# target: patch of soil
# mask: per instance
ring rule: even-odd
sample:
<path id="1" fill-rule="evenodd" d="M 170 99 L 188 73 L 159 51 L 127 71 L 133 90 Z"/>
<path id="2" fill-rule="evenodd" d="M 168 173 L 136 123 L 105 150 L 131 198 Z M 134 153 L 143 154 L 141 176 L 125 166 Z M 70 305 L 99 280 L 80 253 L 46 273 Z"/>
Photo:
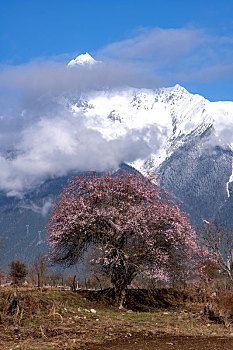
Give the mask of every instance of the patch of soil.
<path id="1" fill-rule="evenodd" d="M 145 336 L 141 334 L 138 334 L 126 339 L 119 339 L 108 341 L 106 341 L 101 344 L 96 345 L 92 344 L 87 345 L 82 349 L 89 350 L 153 350 L 233 350 L 233 339 L 229 338 L 221 337 L 181 336 L 177 336 L 166 334 L 153 335 L 153 334 Z"/>

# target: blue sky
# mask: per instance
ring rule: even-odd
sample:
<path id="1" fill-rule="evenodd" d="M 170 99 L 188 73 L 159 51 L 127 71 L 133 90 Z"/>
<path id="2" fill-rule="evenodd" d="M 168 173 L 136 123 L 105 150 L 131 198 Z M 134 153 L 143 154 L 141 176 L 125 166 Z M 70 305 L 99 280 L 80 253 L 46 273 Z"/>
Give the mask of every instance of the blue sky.
<path id="1" fill-rule="evenodd" d="M 147 76 L 159 84 L 167 86 L 179 83 L 185 87 L 191 92 L 198 93 L 211 100 L 233 100 L 233 1 L 229 0 L 179 0 L 169 0 L 165 1 L 157 0 L 81 0 L 0 0 L 0 74 L 5 70 L 6 65 L 21 67 L 26 66 L 32 61 L 45 60 L 61 61 L 65 62 L 79 54 L 89 52 L 95 57 L 112 61 L 131 66 L 135 73 Z"/>

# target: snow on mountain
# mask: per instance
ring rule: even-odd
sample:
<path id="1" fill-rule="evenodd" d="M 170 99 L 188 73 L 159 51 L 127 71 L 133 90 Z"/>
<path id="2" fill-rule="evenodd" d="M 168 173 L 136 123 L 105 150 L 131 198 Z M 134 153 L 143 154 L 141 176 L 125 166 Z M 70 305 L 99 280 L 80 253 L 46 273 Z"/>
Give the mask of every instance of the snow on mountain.
<path id="1" fill-rule="evenodd" d="M 96 61 L 90 54 L 86 53 L 78 56 L 74 59 L 73 59 L 66 65 L 69 67 L 81 66 L 86 65 L 92 65 L 97 63 L 100 61 Z"/>
<path id="2" fill-rule="evenodd" d="M 213 126 L 215 131 L 215 138 L 214 143 L 223 138 L 222 143 L 228 126 L 233 123 L 233 102 L 211 102 L 198 95 L 191 94 L 183 87 L 177 85 L 173 87 L 154 90 L 146 89 L 127 88 L 120 90 L 101 91 L 84 94 L 78 98 L 76 102 L 69 105 L 75 116 L 80 112 L 87 116 L 87 123 L 88 127 L 100 131 L 105 138 L 110 139 L 116 138 L 130 130 L 134 129 L 141 130 L 146 127 L 156 125 L 161 131 L 164 131 L 164 137 L 159 150 L 154 155 L 152 151 L 151 157 L 154 158 L 155 168 L 176 149 L 184 145 L 188 137 L 194 137 L 203 133 L 209 128 Z M 228 145 L 232 145 L 231 140 L 227 140 Z M 143 167 L 137 169 L 143 171 Z M 138 162 L 133 165 L 137 167 Z"/>

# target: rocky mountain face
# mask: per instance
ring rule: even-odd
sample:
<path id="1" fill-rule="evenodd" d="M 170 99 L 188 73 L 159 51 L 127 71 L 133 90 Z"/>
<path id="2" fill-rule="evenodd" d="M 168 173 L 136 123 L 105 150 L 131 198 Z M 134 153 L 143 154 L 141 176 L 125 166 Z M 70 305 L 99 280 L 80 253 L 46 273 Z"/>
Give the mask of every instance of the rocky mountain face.
<path id="1" fill-rule="evenodd" d="M 182 209 L 189 213 L 193 224 L 199 224 L 204 220 L 218 220 L 233 225 L 233 187 L 232 163 L 233 159 L 233 102 L 211 102 L 198 95 L 191 94 L 181 86 L 177 85 L 173 87 L 153 90 L 145 89 L 128 88 L 117 90 L 95 91 L 80 95 L 63 95 L 58 102 L 73 113 L 74 118 L 79 118 L 80 115 L 85 116 L 86 127 L 98 131 L 106 140 L 116 140 L 124 135 L 129 135 L 133 138 L 146 140 L 149 148 L 148 157 L 139 159 L 126 165 L 122 169 L 136 169 L 144 174 L 158 173 L 158 182 L 168 191 L 173 193 L 175 200 L 182 203 Z M 48 218 L 48 213 L 63 185 L 69 181 L 71 174 L 67 176 L 49 179 L 22 198 L 8 197 L 1 191 L 0 196 L 0 217 L 1 233 L 5 246 L 1 254 L 5 265 L 13 259 L 20 259 L 32 262 L 37 252 L 47 250 L 45 228 Z M 75 69 L 77 59 L 70 65 L 70 69 Z M 86 59 L 90 57 L 82 57 L 82 63 Z"/>

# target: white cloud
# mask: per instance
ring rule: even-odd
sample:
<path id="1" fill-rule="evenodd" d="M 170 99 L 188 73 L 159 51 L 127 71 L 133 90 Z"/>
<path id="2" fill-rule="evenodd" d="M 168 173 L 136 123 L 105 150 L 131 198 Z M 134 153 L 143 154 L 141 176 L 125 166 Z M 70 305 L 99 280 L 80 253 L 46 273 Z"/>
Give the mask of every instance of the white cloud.
<path id="1" fill-rule="evenodd" d="M 53 202 L 51 198 L 48 198 L 48 199 L 44 201 L 42 205 L 40 206 L 36 204 L 32 201 L 31 201 L 28 203 L 22 204 L 21 202 L 20 207 L 25 209 L 32 210 L 33 212 L 41 214 L 42 216 L 46 216 L 50 210 L 51 210 L 53 206 Z"/>
<path id="2" fill-rule="evenodd" d="M 102 171 L 112 168 L 116 168 L 122 161 L 131 162 L 139 158 L 144 158 L 151 153 L 150 141 L 144 141 L 144 134 L 148 135 L 148 128 L 144 131 L 128 131 L 126 135 L 122 136 L 117 139 L 107 141 L 98 131 L 85 127 L 85 118 L 81 115 L 74 116 L 70 113 L 64 111 L 61 115 L 45 117 L 22 130 L 20 142 L 16 146 L 17 152 L 10 158 L 0 156 L 0 165 L 1 169 L 0 178 L 0 188 L 5 190 L 10 195 L 19 194 L 41 183 L 47 178 L 61 176 L 65 175 L 71 171 L 91 170 Z M 153 132 L 153 148 L 155 148 L 155 144 L 159 145 L 161 132 L 154 126 L 152 131 L 157 131 L 157 135 Z"/>
<path id="3" fill-rule="evenodd" d="M 117 60 L 136 63 L 144 67 L 144 71 L 149 72 L 162 79 L 166 84 L 170 84 L 195 81 L 202 82 L 211 81 L 215 79 L 224 78 L 233 79 L 233 73 L 232 65 L 233 57 L 233 37 L 227 36 L 213 35 L 209 33 L 204 29 L 188 28 L 164 29 L 156 28 L 150 29 L 142 29 L 132 38 L 113 43 L 99 51 L 99 55 L 102 59 L 106 56 Z"/>
<path id="4" fill-rule="evenodd" d="M 149 61 L 154 60 L 157 62 L 165 62 L 173 61 L 175 57 L 179 57 L 189 52 L 203 43 L 207 39 L 202 30 L 180 28 L 182 29 L 168 29 L 154 28 L 152 29 L 141 29 L 134 38 L 125 40 L 111 44 L 101 50 L 99 54 L 117 58 L 124 59 Z"/>

